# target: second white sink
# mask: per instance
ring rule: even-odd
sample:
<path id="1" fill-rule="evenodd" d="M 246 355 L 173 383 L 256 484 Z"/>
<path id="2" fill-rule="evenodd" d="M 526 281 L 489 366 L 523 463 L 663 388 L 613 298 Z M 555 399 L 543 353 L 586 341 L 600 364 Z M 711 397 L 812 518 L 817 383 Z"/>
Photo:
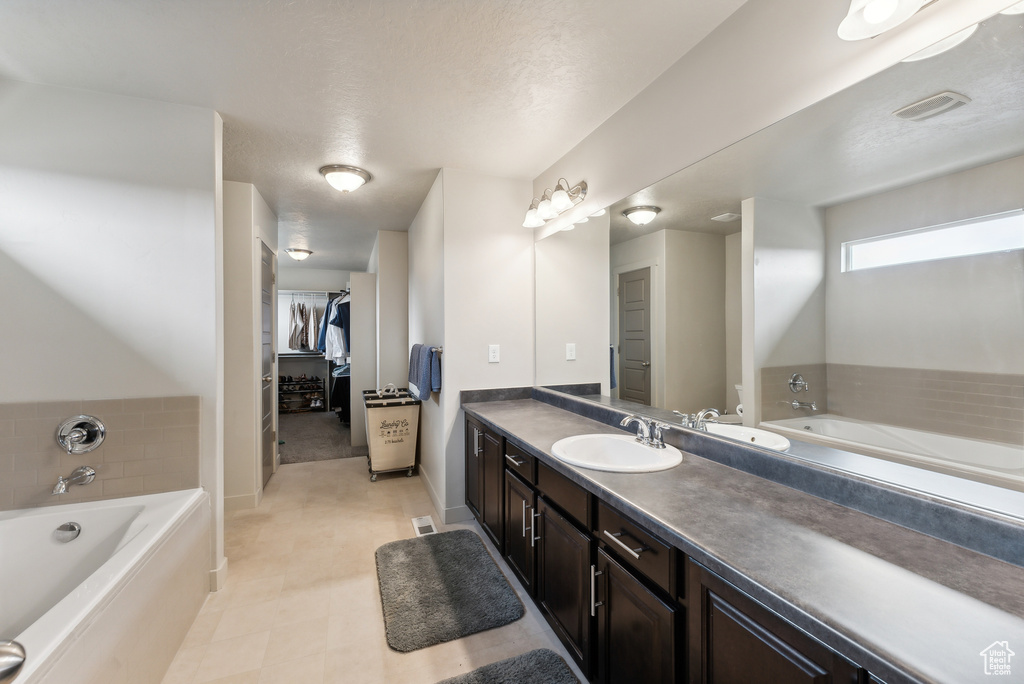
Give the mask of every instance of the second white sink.
<path id="1" fill-rule="evenodd" d="M 791 444 L 787 438 L 769 431 L 737 425 L 708 422 L 704 424 L 708 433 L 713 434 L 777 451 L 784 451 L 790 448 Z"/>
<path id="2" fill-rule="evenodd" d="M 565 438 L 555 442 L 552 448 L 553 455 L 571 465 L 590 469 L 615 472 L 651 472 L 669 469 L 682 462 L 682 453 L 674 447 L 666 445 L 664 449 L 657 449 L 638 443 L 633 435 L 587 434 Z"/>

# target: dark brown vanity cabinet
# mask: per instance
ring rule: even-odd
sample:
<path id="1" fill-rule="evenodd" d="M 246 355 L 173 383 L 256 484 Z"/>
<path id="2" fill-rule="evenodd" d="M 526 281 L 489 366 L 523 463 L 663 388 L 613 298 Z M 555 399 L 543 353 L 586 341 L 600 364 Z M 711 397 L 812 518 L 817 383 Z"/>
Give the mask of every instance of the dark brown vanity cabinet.
<path id="1" fill-rule="evenodd" d="M 510 471 L 505 475 L 505 559 L 508 564 L 530 596 L 535 596 L 536 584 L 535 560 L 536 540 L 534 532 L 534 524 L 536 509 L 536 494 L 531 486 Z"/>
<path id="2" fill-rule="evenodd" d="M 592 563 L 594 544 L 592 537 L 580 529 L 542 496 L 538 496 L 536 526 L 537 580 L 536 601 L 545 613 L 555 632 L 585 675 L 591 677 L 591 664 L 593 623 L 591 606 L 592 594 Z"/>
<path id="3" fill-rule="evenodd" d="M 503 477 L 504 473 L 503 454 L 504 439 L 475 419 L 467 417 L 466 453 L 466 501 L 473 514 L 499 550 L 503 550 L 504 504 Z"/>
<path id="4" fill-rule="evenodd" d="M 689 636 L 690 682 L 697 684 L 853 684 L 866 679 L 866 674 L 841 656 L 741 592 L 704 567 L 691 561 L 688 568 L 689 582 Z"/>
<path id="5" fill-rule="evenodd" d="M 597 551 L 594 610 L 597 620 L 597 655 L 596 680 L 604 684 L 643 682 L 647 684 L 674 684 L 679 681 L 677 674 L 682 672 L 682 668 L 677 668 L 676 661 L 684 652 L 679 646 L 682 631 L 678 626 L 681 609 L 661 599 L 603 549 Z"/>

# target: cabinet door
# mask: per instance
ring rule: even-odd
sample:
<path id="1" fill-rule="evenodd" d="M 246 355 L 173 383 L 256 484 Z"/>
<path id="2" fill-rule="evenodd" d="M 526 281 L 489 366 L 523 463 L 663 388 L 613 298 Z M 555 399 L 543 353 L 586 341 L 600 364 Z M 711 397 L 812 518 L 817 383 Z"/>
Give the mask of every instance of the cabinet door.
<path id="1" fill-rule="evenodd" d="M 509 566 L 516 575 L 529 595 L 535 596 L 535 549 L 534 520 L 536 495 L 530 487 L 509 471 L 505 474 L 505 557 Z"/>
<path id="2" fill-rule="evenodd" d="M 690 576 L 695 588 L 690 594 L 690 665 L 691 681 L 706 684 L 856 684 L 860 671 L 841 656 L 758 603 L 700 565 L 692 564 Z"/>
<path id="3" fill-rule="evenodd" d="M 537 600 L 554 630 L 584 674 L 589 677 L 593 623 L 591 615 L 591 564 L 593 540 L 548 504 L 542 497 L 538 497 L 537 540 Z"/>
<path id="4" fill-rule="evenodd" d="M 484 428 L 481 440 L 482 450 L 480 455 L 481 473 L 481 483 L 482 515 L 481 524 L 494 542 L 499 552 L 503 552 L 504 507 L 503 503 L 504 495 L 503 489 L 504 461 L 503 446 L 501 437 Z"/>
<path id="5" fill-rule="evenodd" d="M 481 490 L 480 486 L 481 466 L 480 460 L 481 444 L 483 438 L 481 426 L 470 419 L 466 421 L 466 456 L 465 481 L 466 503 L 475 517 L 479 520 L 481 519 Z"/>
<path id="6" fill-rule="evenodd" d="M 598 643 L 597 652 L 597 681 L 603 684 L 630 684 L 637 681 L 646 684 L 672 684 L 676 683 L 677 610 L 661 600 L 621 565 L 599 548 L 594 590 L 599 600 L 596 606 Z"/>

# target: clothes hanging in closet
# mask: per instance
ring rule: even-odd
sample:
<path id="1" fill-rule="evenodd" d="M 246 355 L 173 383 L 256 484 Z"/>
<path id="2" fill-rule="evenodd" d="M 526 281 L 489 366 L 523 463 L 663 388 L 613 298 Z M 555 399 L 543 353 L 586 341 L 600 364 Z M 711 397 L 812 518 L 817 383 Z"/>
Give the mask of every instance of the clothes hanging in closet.
<path id="1" fill-rule="evenodd" d="M 328 305 L 324 316 L 325 326 L 325 331 L 322 336 L 323 345 L 320 349 L 328 360 L 341 364 L 346 362 L 349 352 L 349 339 L 348 330 L 350 299 L 350 294 L 346 293 L 334 299 Z"/>

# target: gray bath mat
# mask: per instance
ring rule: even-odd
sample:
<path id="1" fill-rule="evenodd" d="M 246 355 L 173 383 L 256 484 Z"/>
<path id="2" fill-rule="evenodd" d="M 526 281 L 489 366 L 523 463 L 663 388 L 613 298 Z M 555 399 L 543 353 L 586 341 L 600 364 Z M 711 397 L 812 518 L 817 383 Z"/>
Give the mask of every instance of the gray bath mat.
<path id="1" fill-rule="evenodd" d="M 524 613 L 523 605 L 475 533 L 469 530 L 459 530 L 388 543 L 378 548 L 375 553 L 388 645 L 396 651 L 407 652 L 508 624 L 522 617 Z"/>
<path id="2" fill-rule="evenodd" d="M 468 673 L 444 680 L 438 684 L 518 684 L 527 683 L 560 684 L 578 684 L 579 682 L 563 659 L 549 649 L 539 649 L 488 665 Z"/>

